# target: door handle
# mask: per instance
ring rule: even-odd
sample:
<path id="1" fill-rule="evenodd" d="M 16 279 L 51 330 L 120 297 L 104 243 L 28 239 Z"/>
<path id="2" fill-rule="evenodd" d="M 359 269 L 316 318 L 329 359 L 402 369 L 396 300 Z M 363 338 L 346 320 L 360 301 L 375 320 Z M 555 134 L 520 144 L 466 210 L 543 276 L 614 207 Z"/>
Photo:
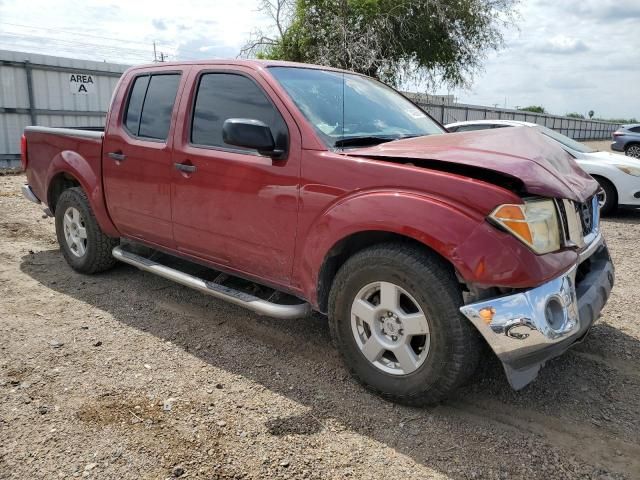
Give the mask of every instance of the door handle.
<path id="1" fill-rule="evenodd" d="M 197 168 L 195 165 L 193 165 L 182 163 L 175 163 L 174 165 L 176 169 L 182 172 L 188 173 L 192 173 L 196 172 Z"/>
<path id="2" fill-rule="evenodd" d="M 110 158 L 117 161 L 123 161 L 126 159 L 126 155 L 121 152 L 110 152 L 107 154 L 109 158 Z"/>

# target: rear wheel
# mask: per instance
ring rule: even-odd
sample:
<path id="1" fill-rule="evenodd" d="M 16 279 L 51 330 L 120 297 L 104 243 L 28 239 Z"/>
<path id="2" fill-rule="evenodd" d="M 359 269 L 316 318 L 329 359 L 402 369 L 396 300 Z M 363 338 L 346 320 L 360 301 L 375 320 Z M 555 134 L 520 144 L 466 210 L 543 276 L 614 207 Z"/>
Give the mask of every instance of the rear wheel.
<path id="1" fill-rule="evenodd" d="M 76 271 L 89 274 L 107 270 L 115 265 L 116 261 L 110 251 L 119 243 L 119 239 L 112 238 L 105 235 L 101 230 L 92 211 L 85 193 L 81 188 L 75 187 L 66 190 L 61 194 L 55 208 L 55 219 L 57 239 L 67 263 Z"/>
<path id="2" fill-rule="evenodd" d="M 600 207 L 600 212 L 602 216 L 614 213 L 618 205 L 618 197 L 616 187 L 608 180 L 601 177 L 594 177 L 602 189 L 598 193 L 598 199 Z"/>
<path id="3" fill-rule="evenodd" d="M 361 251 L 352 257 L 341 267 L 332 286 L 329 302 L 330 326 L 332 337 L 349 368 L 357 379 L 370 389 L 391 400 L 410 405 L 433 404 L 447 397 L 473 373 L 478 362 L 481 346 L 478 334 L 459 311 L 462 301 L 460 290 L 453 272 L 442 260 L 410 245 L 384 244 Z"/>
<path id="4" fill-rule="evenodd" d="M 625 155 L 635 158 L 639 158 L 640 160 L 640 144 L 630 144 L 632 145 L 628 145 L 625 149 Z"/>

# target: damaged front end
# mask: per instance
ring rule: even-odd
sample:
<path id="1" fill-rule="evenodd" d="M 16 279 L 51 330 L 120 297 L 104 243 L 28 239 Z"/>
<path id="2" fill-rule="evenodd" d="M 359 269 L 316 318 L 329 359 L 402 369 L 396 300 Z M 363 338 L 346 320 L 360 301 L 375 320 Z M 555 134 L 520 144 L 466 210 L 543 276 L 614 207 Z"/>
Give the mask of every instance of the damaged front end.
<path id="1" fill-rule="evenodd" d="M 583 339 L 605 305 L 614 284 L 614 268 L 607 248 L 599 228 L 599 219 L 597 213 L 597 200 L 594 200 L 594 214 L 591 227 L 584 237 L 585 241 L 575 265 L 555 278 L 535 288 L 464 305 L 460 310 L 476 327 L 503 364 L 508 379 L 512 387 L 517 390 L 522 388 L 535 379 L 540 369 L 546 361 L 561 354 L 574 344 Z"/>

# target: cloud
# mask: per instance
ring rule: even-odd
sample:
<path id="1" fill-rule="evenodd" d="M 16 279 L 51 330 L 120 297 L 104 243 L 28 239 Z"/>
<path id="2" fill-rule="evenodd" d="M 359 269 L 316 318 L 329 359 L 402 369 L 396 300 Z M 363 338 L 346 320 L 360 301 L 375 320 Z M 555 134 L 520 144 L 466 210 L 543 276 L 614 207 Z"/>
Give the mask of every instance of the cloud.
<path id="1" fill-rule="evenodd" d="M 157 29 L 158 30 L 163 30 L 161 31 L 167 30 L 167 25 L 164 20 L 160 19 L 152 19 L 151 24 L 152 22 L 153 27 Z"/>
<path id="2" fill-rule="evenodd" d="M 579 53 L 588 51 L 589 47 L 580 39 L 562 35 L 558 35 L 551 38 L 540 45 L 536 50 L 541 53 L 565 55 Z"/>
<path id="3" fill-rule="evenodd" d="M 176 53 L 177 57 L 186 57 L 196 59 L 235 58 L 240 50 L 235 46 L 225 45 L 221 42 L 217 42 L 216 39 L 209 36 L 203 36 L 194 38 L 184 42 L 181 42 L 177 48 Z"/>
<path id="4" fill-rule="evenodd" d="M 592 82 L 581 77 L 577 77 L 574 75 L 567 76 L 561 76 L 549 79 L 545 83 L 546 86 L 556 90 L 574 90 L 593 89 L 598 87 L 598 85 Z"/>
<path id="5" fill-rule="evenodd" d="M 640 2 L 637 0 L 585 0 L 565 0 L 557 4 L 562 5 L 563 11 L 578 17 L 593 19 L 599 23 L 625 22 L 640 19 Z"/>

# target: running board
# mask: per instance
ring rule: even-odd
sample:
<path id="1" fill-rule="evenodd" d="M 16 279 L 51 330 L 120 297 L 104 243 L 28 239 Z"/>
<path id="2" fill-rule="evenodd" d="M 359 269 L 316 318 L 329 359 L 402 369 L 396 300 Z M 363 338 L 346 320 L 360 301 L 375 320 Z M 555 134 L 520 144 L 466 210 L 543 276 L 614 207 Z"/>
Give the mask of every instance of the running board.
<path id="1" fill-rule="evenodd" d="M 261 315 L 283 319 L 292 319 L 306 317 L 311 310 L 309 303 L 300 303 L 291 305 L 274 303 L 244 292 L 210 281 L 197 277 L 128 251 L 121 246 L 116 246 L 112 251 L 113 256 L 118 260 L 162 277 L 212 296 L 246 308 Z"/>

